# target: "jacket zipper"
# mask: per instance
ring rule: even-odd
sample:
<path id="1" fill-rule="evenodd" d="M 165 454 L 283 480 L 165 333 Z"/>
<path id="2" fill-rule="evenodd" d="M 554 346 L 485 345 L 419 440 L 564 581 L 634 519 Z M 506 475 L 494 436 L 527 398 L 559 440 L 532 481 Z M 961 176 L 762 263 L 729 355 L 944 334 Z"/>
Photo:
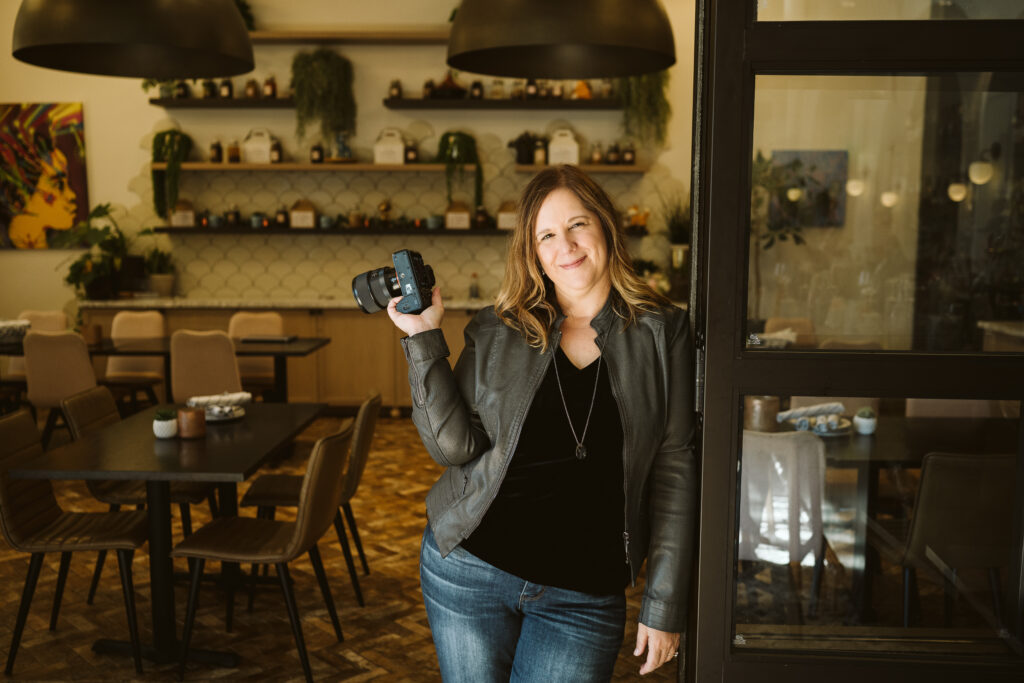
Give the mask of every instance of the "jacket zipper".
<path id="1" fill-rule="evenodd" d="M 623 416 L 624 408 L 618 399 L 619 394 L 615 375 L 612 371 L 612 362 L 606 358 L 605 364 L 608 369 L 608 374 L 612 391 L 616 404 L 619 408 L 620 418 L 623 434 L 623 450 L 622 454 L 623 472 L 623 488 L 624 498 L 623 519 L 624 525 L 623 538 L 626 564 L 629 571 L 631 585 L 636 587 L 636 579 L 630 557 L 629 552 L 628 509 L 628 470 L 626 452 L 629 436 L 625 419 Z M 605 350 L 601 344 L 600 348 L 603 356 Z"/>

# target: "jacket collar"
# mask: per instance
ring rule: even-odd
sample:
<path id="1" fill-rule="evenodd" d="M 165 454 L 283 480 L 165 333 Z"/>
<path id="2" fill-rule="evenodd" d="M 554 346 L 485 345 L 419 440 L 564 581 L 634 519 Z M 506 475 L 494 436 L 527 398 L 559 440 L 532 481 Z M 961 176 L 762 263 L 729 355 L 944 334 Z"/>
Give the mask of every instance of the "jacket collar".
<path id="1" fill-rule="evenodd" d="M 615 290 L 611 289 L 609 294 L 603 306 L 590 322 L 591 327 L 598 333 L 598 340 L 601 340 L 611 328 L 615 321 L 618 317 L 615 311 L 618 296 Z M 559 305 L 556 297 L 552 296 L 551 299 L 556 311 L 556 318 L 554 322 L 554 330 L 560 331 L 561 326 L 566 318 Z"/>

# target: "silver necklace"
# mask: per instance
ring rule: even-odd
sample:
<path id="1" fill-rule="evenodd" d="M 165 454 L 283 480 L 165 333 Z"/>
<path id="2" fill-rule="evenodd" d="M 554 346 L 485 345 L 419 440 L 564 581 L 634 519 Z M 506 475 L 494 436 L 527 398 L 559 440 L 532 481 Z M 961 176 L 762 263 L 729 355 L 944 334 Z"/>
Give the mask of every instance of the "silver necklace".
<path id="1" fill-rule="evenodd" d="M 591 401 L 583 431 L 581 436 L 577 437 L 566 403 L 558 369 L 557 350 L 553 359 L 555 369 L 556 379 L 562 403 L 574 440 L 576 443 L 575 456 L 577 460 L 584 460 L 587 456 L 587 450 L 583 442 L 585 438 L 593 408 L 595 403 L 597 387 L 600 373 L 602 356 L 599 355 L 595 380 Z"/>

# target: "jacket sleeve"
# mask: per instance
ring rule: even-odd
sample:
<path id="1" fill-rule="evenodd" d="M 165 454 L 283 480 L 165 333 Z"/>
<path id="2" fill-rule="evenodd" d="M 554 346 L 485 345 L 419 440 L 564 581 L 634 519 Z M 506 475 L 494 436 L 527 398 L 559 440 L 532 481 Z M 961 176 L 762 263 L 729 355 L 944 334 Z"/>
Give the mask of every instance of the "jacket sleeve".
<path id="1" fill-rule="evenodd" d="M 401 339 L 401 343 L 409 366 L 409 379 L 412 396 L 412 418 L 431 457 L 439 464 L 450 467 L 464 464 L 474 459 L 492 445 L 475 411 L 476 361 L 476 340 L 479 323 L 475 317 L 465 329 L 465 347 L 453 371 L 447 360 L 450 353 L 442 331 L 438 328 Z"/>
<path id="2" fill-rule="evenodd" d="M 667 422 L 665 434 L 649 475 L 649 501 L 650 537 L 648 555 L 647 577 L 639 621 L 651 628 L 680 634 L 685 629 L 689 586 L 695 541 L 698 492 L 698 471 L 694 447 L 695 434 L 694 397 L 695 388 L 693 346 L 687 315 L 681 312 L 676 316 L 669 317 L 670 327 L 666 330 L 668 349 L 667 386 Z"/>

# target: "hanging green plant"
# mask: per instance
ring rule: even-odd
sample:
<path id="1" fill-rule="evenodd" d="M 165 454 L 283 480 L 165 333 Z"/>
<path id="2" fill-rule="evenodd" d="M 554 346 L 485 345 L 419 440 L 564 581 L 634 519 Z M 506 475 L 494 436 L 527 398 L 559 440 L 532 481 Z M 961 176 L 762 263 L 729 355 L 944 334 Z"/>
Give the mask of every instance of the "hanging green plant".
<path id="1" fill-rule="evenodd" d="M 324 142 L 331 143 L 339 134 L 350 135 L 355 132 L 356 106 L 352 88 L 353 75 L 351 61 L 331 50 L 322 48 L 311 53 L 305 52 L 297 54 L 293 59 L 291 84 L 295 94 L 297 134 L 300 139 L 305 135 L 306 126 L 319 120 L 321 135 Z"/>
<path id="2" fill-rule="evenodd" d="M 457 172 L 460 183 L 464 176 L 465 166 L 470 163 L 475 165 L 474 207 L 482 206 L 482 167 L 478 155 L 475 140 L 471 135 L 460 132 L 447 132 L 441 135 L 436 161 L 445 164 L 446 186 L 448 203 L 452 204 L 452 181 Z"/>
<path id="3" fill-rule="evenodd" d="M 193 143 L 188 135 L 176 129 L 170 129 L 156 134 L 153 139 L 152 158 L 154 165 L 151 172 L 152 177 L 154 209 L 159 216 L 165 218 L 177 202 L 181 163 L 186 159 L 191 151 Z M 155 169 L 155 163 L 166 162 L 166 170 Z"/>
<path id="4" fill-rule="evenodd" d="M 666 142 L 668 122 L 671 115 L 671 106 L 666 95 L 669 78 L 668 70 L 663 70 L 641 75 L 618 79 L 616 88 L 623 107 L 623 119 L 622 123 L 625 134 L 646 143 L 650 142 L 661 146 Z"/>

